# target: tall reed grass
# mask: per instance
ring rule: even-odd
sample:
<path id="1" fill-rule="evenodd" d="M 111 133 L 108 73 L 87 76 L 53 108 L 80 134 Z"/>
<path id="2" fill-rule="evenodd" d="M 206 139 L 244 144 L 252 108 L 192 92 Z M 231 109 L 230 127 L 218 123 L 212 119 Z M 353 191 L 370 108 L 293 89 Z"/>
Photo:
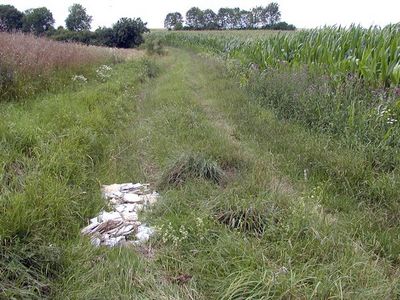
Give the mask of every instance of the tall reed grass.
<path id="1" fill-rule="evenodd" d="M 79 72 L 83 72 L 88 66 L 105 63 L 117 63 L 137 54 L 135 50 L 125 50 L 91 46 L 87 46 L 78 44 L 57 42 L 20 33 L 11 33 L 0 32 L 0 99 L 3 100 L 21 98 L 28 96 L 42 90 L 53 89 L 66 84 L 70 79 L 73 73 Z"/>

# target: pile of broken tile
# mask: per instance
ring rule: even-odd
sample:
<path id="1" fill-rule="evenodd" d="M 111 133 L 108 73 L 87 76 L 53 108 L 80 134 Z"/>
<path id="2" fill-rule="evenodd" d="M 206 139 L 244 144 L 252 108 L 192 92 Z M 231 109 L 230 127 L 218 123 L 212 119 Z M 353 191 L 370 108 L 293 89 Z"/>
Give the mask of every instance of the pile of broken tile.
<path id="1" fill-rule="evenodd" d="M 107 246 L 111 247 L 119 245 L 134 244 L 140 244 L 146 242 L 154 232 L 153 228 L 139 221 L 138 216 L 139 212 L 148 208 L 157 201 L 159 194 L 151 191 L 148 184 L 132 183 L 127 183 L 123 184 L 118 184 L 106 185 L 102 187 L 102 194 L 109 203 L 113 210 L 100 212 L 98 216 L 90 220 L 90 224 L 82 230 L 82 234 L 90 236 L 92 244 L 96 246 Z"/>

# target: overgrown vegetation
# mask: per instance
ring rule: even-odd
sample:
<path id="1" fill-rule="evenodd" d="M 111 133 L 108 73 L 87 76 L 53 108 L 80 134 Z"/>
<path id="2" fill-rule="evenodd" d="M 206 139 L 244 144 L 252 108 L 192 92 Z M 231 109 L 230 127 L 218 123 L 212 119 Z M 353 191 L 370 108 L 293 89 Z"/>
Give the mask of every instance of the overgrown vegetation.
<path id="1" fill-rule="evenodd" d="M 135 54 L 134 50 L 111 49 L 93 46 L 89 47 L 76 44 L 68 44 L 52 41 L 46 39 L 18 33 L 13 34 L 7 33 L 0 33 L 0 97 L 1 101 L 26 98 L 34 94 L 45 91 L 54 91 L 64 86 L 69 85 L 75 81 L 77 77 L 82 78 L 90 77 L 93 74 L 92 65 L 110 64 L 114 64 L 122 61 Z"/>
<path id="2" fill-rule="evenodd" d="M 79 241 L 79 231 L 89 218 L 104 205 L 99 193 L 99 180 L 110 182 L 131 178 L 135 171 L 123 172 L 123 168 L 115 169 L 121 158 L 120 148 L 127 147 L 122 141 L 127 134 L 124 125 L 135 112 L 131 102 L 135 97 L 135 89 L 147 73 L 140 72 L 142 63 L 134 60 L 122 65 L 98 69 L 96 65 L 86 66 L 100 72 L 91 72 L 87 77 L 87 82 L 76 85 L 72 83 L 58 91 L 38 93 L 36 98 L 24 98 L 24 102 L 1 102 L 0 107 L 2 118 L 0 122 L 0 283 L 0 298 L 22 298 L 37 299 L 62 297 L 61 289 L 62 285 L 73 279 L 78 257 L 83 253 L 92 257 L 79 267 L 80 273 L 90 261 L 102 255 L 102 251 L 94 253 L 88 242 L 83 243 Z M 72 45 L 64 46 L 64 51 L 71 50 Z M 102 77 L 99 81 L 98 74 L 102 72 Z M 124 164 L 133 162 L 124 160 Z M 83 51 L 78 46 L 77 51 Z"/>
<path id="3" fill-rule="evenodd" d="M 162 58 L 169 61 L 170 67 L 168 75 L 161 76 L 154 90 L 148 92 L 144 111 L 151 111 L 151 118 L 146 121 L 142 131 L 151 133 L 145 145 L 149 161 L 163 170 L 168 170 L 168 157 L 189 149 L 197 153 L 203 153 L 222 164 L 227 161 L 246 161 L 245 166 L 237 169 L 236 174 L 223 188 L 205 180 L 190 178 L 177 188 L 171 187 L 162 193 L 163 197 L 152 214 L 152 223 L 160 224 L 159 235 L 156 240 L 157 264 L 175 278 L 192 277 L 191 281 L 181 284 L 195 293 L 194 299 L 279 298 L 300 298 L 321 299 L 337 297 L 348 298 L 395 298 L 398 294 L 399 224 L 395 219 L 399 212 L 397 187 L 398 170 L 378 173 L 367 166 L 363 149 L 347 148 L 341 141 L 328 135 L 314 132 L 296 122 L 276 118 L 266 106 L 260 105 L 248 91 L 239 88 L 237 78 L 227 71 L 225 62 L 210 56 L 191 54 L 185 51 L 170 49 L 171 57 Z"/>
<path id="4" fill-rule="evenodd" d="M 100 299 L 105 298 L 174 299 L 293 298 L 358 298 L 365 299 L 396 298 L 399 293 L 399 274 L 398 169 L 378 172 L 368 165 L 363 149 L 348 146 L 326 133 L 315 132 L 294 119 L 277 118 L 271 111 L 271 106 L 255 100 L 259 94 L 252 94 L 238 84 L 258 86 L 246 68 L 203 54 L 197 55 L 184 50 L 168 49 L 169 55 L 157 56 L 114 66 L 112 70 L 94 67 L 98 72 L 58 93 L 45 93 L 29 101 L 1 103 L 0 142 L 1 177 L 0 214 L 1 258 L 0 295 L 5 298 Z M 160 178 L 166 179 L 165 189 L 160 190 L 162 198 L 145 218 L 153 226 L 158 226 L 157 234 L 148 244 L 138 248 L 97 249 L 78 232 L 104 205 L 99 192 L 101 184 L 134 181 L 157 183 Z M 278 79 L 270 78 L 276 92 L 288 87 L 277 84 Z M 221 184 L 215 180 L 221 176 L 229 178 Z"/>
<path id="5" fill-rule="evenodd" d="M 147 37 L 145 39 L 144 47 L 149 55 L 153 55 L 155 54 L 160 55 L 164 55 L 167 53 L 165 47 L 164 48 L 164 43 L 165 43 L 162 38 L 151 36 L 153 35 L 147 35 Z"/>
<path id="6" fill-rule="evenodd" d="M 224 34 L 198 33 L 167 33 L 163 35 L 167 43 L 213 52 L 227 59 L 227 67 L 248 90 L 260 104 L 274 111 L 280 119 L 293 120 L 307 127 L 341 140 L 347 147 L 361 149 L 365 156 L 366 163 L 371 169 L 369 177 L 374 178 L 373 172 L 391 172 L 399 168 L 399 146 L 397 137 L 400 129 L 399 118 L 400 91 L 398 74 L 400 63 L 400 53 L 395 41 L 399 40 L 400 32 L 397 25 L 392 25 L 382 29 L 376 28 L 364 29 L 360 27 L 342 28 L 327 28 L 282 35 L 276 34 L 260 39 L 256 38 L 247 40 Z M 366 184 L 360 176 L 360 183 Z M 390 197 L 385 194 L 381 199 Z"/>
<path id="7" fill-rule="evenodd" d="M 168 48 L 168 55 L 154 55 L 116 65 L 104 63 L 117 60 L 109 49 L 63 44 L 21 35 L 5 35 L 0 68 L 2 90 L 10 100 L 11 90 L 22 101 L 0 101 L 0 298 L 59 299 L 283 299 L 397 299 L 400 294 L 400 206 L 398 141 L 400 109 L 399 81 L 394 80 L 399 59 L 396 45 L 384 39 L 398 40 L 397 26 L 390 26 L 384 29 L 332 28 L 283 35 L 258 31 L 247 32 L 159 33 L 149 36 L 146 46 L 150 54 L 163 53 L 162 43 L 201 50 L 196 53 L 187 50 Z M 150 182 L 162 194 L 159 202 L 143 217 L 158 233 L 145 245 L 112 249 L 96 248 L 79 232 L 90 218 L 106 207 L 100 193 L 101 184 L 129 182 Z M 368 77 L 365 68 L 373 67 L 375 73 Z M 16 83 L 30 87 L 24 94 Z M 322 45 L 314 52 L 316 40 Z M 121 55 L 136 53 L 123 51 Z"/>

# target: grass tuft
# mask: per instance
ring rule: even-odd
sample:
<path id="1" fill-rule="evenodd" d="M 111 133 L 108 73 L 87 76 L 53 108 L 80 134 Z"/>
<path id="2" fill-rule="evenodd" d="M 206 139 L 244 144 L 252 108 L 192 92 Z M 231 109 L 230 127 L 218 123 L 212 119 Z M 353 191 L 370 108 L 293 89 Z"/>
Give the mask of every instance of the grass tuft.
<path id="1" fill-rule="evenodd" d="M 144 46 L 143 47 L 145 48 L 148 55 L 166 55 L 167 53 L 164 47 L 164 43 L 163 39 L 156 37 L 151 36 L 153 35 L 148 35 L 145 40 Z"/>
<path id="2" fill-rule="evenodd" d="M 260 237 L 262 237 L 264 233 L 273 231 L 279 224 L 282 218 L 284 207 L 282 207 L 282 201 L 275 196 L 266 192 L 256 195 L 245 191 L 248 182 L 243 180 L 243 186 L 239 186 L 228 191 L 215 199 L 211 208 L 211 211 L 216 221 L 224 225 L 231 230 L 235 230 Z"/>
<path id="3" fill-rule="evenodd" d="M 0 177 L 1 178 L 0 183 L 0 191 L 2 191 L 2 188 L 14 191 L 21 191 L 23 187 L 24 183 L 25 165 L 20 161 L 17 160 L 12 162 L 4 164 L 2 173 Z"/>
<path id="4" fill-rule="evenodd" d="M 154 59 L 151 59 L 147 57 L 145 57 L 140 59 L 139 66 L 139 77 L 143 83 L 144 82 L 147 81 L 146 80 L 155 78 L 159 75 L 160 71 L 160 69 Z"/>
<path id="5" fill-rule="evenodd" d="M 232 208 L 220 211 L 216 215 L 216 219 L 221 223 L 227 226 L 232 229 L 236 229 L 240 231 L 253 233 L 258 234 L 263 234 L 269 222 L 268 216 L 268 212 L 260 211 L 251 206 L 246 208 Z"/>
<path id="6" fill-rule="evenodd" d="M 35 239 L 27 243 L 17 237 L 13 239 L 4 239 L 0 245 L 0 274 L 2 278 L 0 282 L 0 294 L 8 299 L 14 299 L 19 297 L 33 299 L 39 299 L 48 298 L 52 291 L 51 284 L 51 280 L 56 278 L 62 266 L 62 252 L 60 248 L 51 244 L 47 244 L 42 240 Z"/>
<path id="7" fill-rule="evenodd" d="M 187 180 L 192 179 L 199 178 L 207 180 L 212 182 L 216 184 L 222 184 L 224 179 L 226 176 L 224 172 L 217 162 L 206 157 L 201 154 L 184 154 L 174 161 L 162 176 L 161 181 L 159 185 L 161 188 L 169 186 L 177 187 L 183 185 Z"/>

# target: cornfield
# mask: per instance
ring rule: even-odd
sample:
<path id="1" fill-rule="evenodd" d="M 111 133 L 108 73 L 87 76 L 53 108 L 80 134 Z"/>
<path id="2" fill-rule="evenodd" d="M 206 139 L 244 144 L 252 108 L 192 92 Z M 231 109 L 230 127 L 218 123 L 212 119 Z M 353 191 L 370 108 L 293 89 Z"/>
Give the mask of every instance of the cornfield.
<path id="1" fill-rule="evenodd" d="M 152 32 L 171 46 L 187 47 L 225 58 L 228 73 L 232 73 L 241 85 L 250 91 L 257 102 L 273 111 L 278 118 L 292 120 L 310 128 L 339 139 L 349 147 L 361 147 L 377 170 L 390 170 L 399 165 L 400 101 L 400 23 L 383 28 L 373 27 L 366 29 L 356 25 L 348 28 L 330 27 L 292 32 L 250 31 L 189 32 Z"/>
<path id="2" fill-rule="evenodd" d="M 385 28 L 373 27 L 368 29 L 358 26 L 352 26 L 348 28 L 336 27 L 326 27 L 318 29 L 299 31 L 295 33 L 282 32 L 275 34 L 261 35 L 257 31 L 236 35 L 207 32 L 171 32 L 162 34 L 168 44 L 179 46 L 189 46 L 225 55 L 229 58 L 236 58 L 245 63 L 253 63 L 263 69 L 285 65 L 294 67 L 304 65 L 322 68 L 331 75 L 340 76 L 357 75 L 367 82 L 376 86 L 398 86 L 400 82 L 400 24 L 386 26 Z"/>

